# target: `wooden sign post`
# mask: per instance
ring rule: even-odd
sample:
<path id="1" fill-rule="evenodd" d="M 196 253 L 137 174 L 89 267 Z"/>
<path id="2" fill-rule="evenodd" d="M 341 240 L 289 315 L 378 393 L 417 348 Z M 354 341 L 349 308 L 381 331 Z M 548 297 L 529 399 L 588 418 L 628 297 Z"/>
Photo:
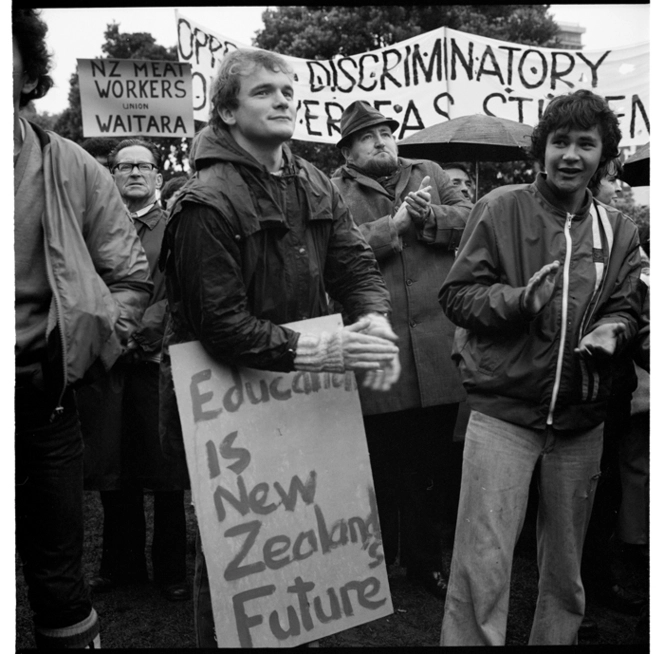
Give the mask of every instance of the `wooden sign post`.
<path id="1" fill-rule="evenodd" d="M 192 491 L 209 576 L 217 640 L 220 647 L 291 647 L 391 614 L 392 608 L 367 448 L 354 374 L 305 373 L 280 373 L 226 367 L 211 360 L 198 341 L 170 347 Z M 337 315 L 288 325 L 296 330 L 332 329 L 342 321 Z"/>

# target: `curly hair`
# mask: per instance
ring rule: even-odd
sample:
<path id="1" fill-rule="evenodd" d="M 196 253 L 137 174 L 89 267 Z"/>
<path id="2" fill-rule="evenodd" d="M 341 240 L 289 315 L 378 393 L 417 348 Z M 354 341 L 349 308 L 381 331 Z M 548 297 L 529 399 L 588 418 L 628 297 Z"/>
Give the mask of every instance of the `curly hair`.
<path id="1" fill-rule="evenodd" d="M 602 138 L 602 152 L 600 162 L 600 167 L 608 161 L 617 158 L 619 154 L 618 146 L 622 136 L 617 117 L 608 104 L 602 97 L 586 89 L 580 89 L 573 93 L 556 97 L 551 101 L 531 135 L 532 144 L 531 153 L 534 158 L 543 165 L 544 161 L 547 139 L 550 134 L 559 128 L 568 129 L 590 130 L 597 127 Z"/>
<path id="2" fill-rule="evenodd" d="M 608 176 L 613 176 L 621 180 L 624 171 L 624 167 L 620 157 L 617 157 L 609 160 L 602 165 L 600 165 L 588 184 L 588 188 L 595 197 L 599 190 L 599 186 L 602 180 L 603 179 Z"/>
<path id="3" fill-rule="evenodd" d="M 53 80 L 49 74 L 51 66 L 51 55 L 47 50 L 45 38 L 48 27 L 34 8 L 19 7 L 15 1 L 12 5 L 12 37 L 20 53 L 23 65 L 23 71 L 29 81 L 37 81 L 36 87 L 28 93 L 20 93 L 19 108 L 25 107 L 30 101 L 44 97 L 53 85 Z"/>
<path id="4" fill-rule="evenodd" d="M 160 150 L 156 145 L 149 141 L 138 138 L 128 138 L 119 142 L 109 155 L 109 168 L 112 170 L 115 165 L 115 161 L 120 151 L 128 147 L 139 146 L 146 148 L 152 155 L 158 170 L 161 170 L 162 162 L 162 155 Z"/>
<path id="5" fill-rule="evenodd" d="M 210 93 L 210 115 L 209 124 L 216 129 L 229 129 L 219 113 L 222 108 L 235 109 L 239 108 L 238 96 L 241 85 L 241 77 L 248 76 L 259 66 L 271 71 L 284 73 L 292 78 L 294 74 L 293 70 L 283 57 L 275 53 L 263 50 L 238 49 L 225 56 L 211 86 Z"/>

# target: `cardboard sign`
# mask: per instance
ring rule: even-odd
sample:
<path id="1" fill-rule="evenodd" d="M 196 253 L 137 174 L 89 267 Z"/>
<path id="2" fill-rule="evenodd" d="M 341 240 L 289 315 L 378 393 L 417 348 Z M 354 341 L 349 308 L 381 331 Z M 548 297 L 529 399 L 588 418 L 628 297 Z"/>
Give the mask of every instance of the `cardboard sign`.
<path id="1" fill-rule="evenodd" d="M 354 374 L 305 373 L 277 373 L 219 365 L 206 354 L 199 341 L 169 347 L 195 508 L 210 582 L 217 640 L 220 647 L 287 647 L 310 642 L 322 637 L 393 613 L 358 393 Z M 340 316 L 336 315 L 288 325 L 295 330 L 314 332 L 342 325 Z"/>
<path id="2" fill-rule="evenodd" d="M 401 124 L 395 134 L 399 140 L 445 120 L 478 113 L 512 120 L 535 126 L 548 102 L 555 96 L 585 88 L 605 97 L 619 118 L 625 147 L 649 142 L 649 43 L 608 50 L 579 50 L 553 49 L 496 40 L 442 27 L 378 50 L 330 60 L 309 60 L 285 56 L 295 73 L 295 97 L 298 102 L 298 115 L 294 138 L 314 142 L 336 143 L 340 137 L 339 121 L 344 108 L 356 100 L 364 100 Z M 209 88 L 219 63 L 230 50 L 250 47 L 185 17 L 176 11 L 178 59 L 192 64 L 195 119 L 209 121 Z"/>
<path id="3" fill-rule="evenodd" d="M 110 137 L 139 136 L 154 137 L 191 137 L 195 134 L 193 108 L 191 66 L 187 63 L 162 61 L 103 59 L 77 59 L 81 100 L 83 131 L 85 137 L 105 136 Z"/>

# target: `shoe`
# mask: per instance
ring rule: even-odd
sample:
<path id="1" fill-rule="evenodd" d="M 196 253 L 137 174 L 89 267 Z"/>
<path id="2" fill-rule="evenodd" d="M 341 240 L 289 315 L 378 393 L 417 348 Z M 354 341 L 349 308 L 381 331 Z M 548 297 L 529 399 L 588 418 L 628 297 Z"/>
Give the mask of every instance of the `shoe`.
<path id="1" fill-rule="evenodd" d="M 133 585 L 144 584 L 148 582 L 147 572 L 143 571 L 139 573 L 128 575 L 120 575 L 107 576 L 102 574 L 92 577 L 88 582 L 88 586 L 93 593 L 105 593 L 120 587 Z"/>
<path id="2" fill-rule="evenodd" d="M 645 599 L 634 594 L 628 591 L 621 586 L 617 584 L 597 596 L 596 600 L 601 604 L 615 611 L 629 615 L 639 615 L 646 603 Z"/>
<path id="3" fill-rule="evenodd" d="M 597 623 L 593 620 L 585 616 L 584 616 L 580 626 L 578 630 L 578 639 L 591 639 L 597 637 L 599 631 Z"/>
<path id="4" fill-rule="evenodd" d="M 447 588 L 447 582 L 441 571 L 420 571 L 413 573 L 407 571 L 407 577 L 413 582 L 421 586 L 430 594 L 439 599 L 444 600 L 446 596 Z"/>
<path id="5" fill-rule="evenodd" d="M 185 581 L 181 583 L 172 584 L 162 587 L 162 594 L 170 601 L 185 601 L 191 599 L 191 590 L 189 586 Z"/>
<path id="6" fill-rule="evenodd" d="M 114 581 L 107 577 L 101 576 L 95 576 L 88 580 L 88 585 L 90 589 L 93 593 L 105 593 L 110 591 L 117 587 Z"/>

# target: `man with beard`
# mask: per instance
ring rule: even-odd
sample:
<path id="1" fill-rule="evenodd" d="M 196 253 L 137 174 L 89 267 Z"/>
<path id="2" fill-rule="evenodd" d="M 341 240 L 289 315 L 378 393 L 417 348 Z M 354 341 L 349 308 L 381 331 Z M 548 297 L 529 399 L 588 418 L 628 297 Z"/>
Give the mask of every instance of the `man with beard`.
<path id="1" fill-rule="evenodd" d="M 441 599 L 446 593 L 446 576 L 441 571 L 441 517 L 446 515 L 452 532 L 456 512 L 451 447 L 458 405 L 466 397 L 451 357 L 454 327 L 436 304 L 437 289 L 449 271 L 472 205 L 456 190 L 448 175 L 434 162 L 399 158 L 393 133 L 399 124 L 361 100 L 348 106 L 341 117 L 341 139 L 338 145 L 347 163 L 334 174 L 332 181 L 341 193 L 377 259 L 392 298 L 392 325 L 399 338 L 402 372 L 400 379 L 388 392 L 378 393 L 361 385 L 360 393 L 387 564 L 393 563 L 400 549 L 400 564 L 407 569 L 408 577 Z"/>

